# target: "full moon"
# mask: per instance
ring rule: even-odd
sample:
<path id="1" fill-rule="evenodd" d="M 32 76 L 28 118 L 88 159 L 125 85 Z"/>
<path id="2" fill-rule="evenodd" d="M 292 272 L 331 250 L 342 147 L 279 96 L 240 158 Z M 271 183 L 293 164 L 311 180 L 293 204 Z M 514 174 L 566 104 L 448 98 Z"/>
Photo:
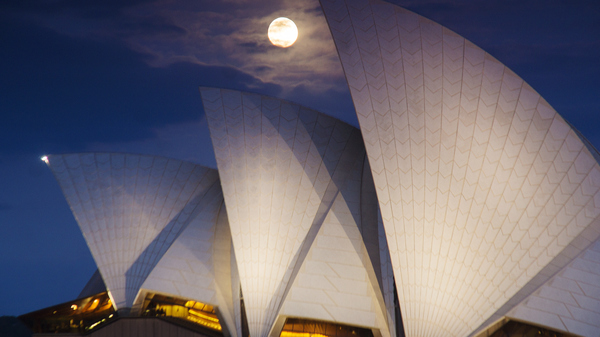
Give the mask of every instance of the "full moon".
<path id="1" fill-rule="evenodd" d="M 284 17 L 280 17 L 272 21 L 268 29 L 268 37 L 272 44 L 279 47 L 284 48 L 290 47 L 296 40 L 298 36 L 298 30 L 294 22 L 289 19 Z"/>

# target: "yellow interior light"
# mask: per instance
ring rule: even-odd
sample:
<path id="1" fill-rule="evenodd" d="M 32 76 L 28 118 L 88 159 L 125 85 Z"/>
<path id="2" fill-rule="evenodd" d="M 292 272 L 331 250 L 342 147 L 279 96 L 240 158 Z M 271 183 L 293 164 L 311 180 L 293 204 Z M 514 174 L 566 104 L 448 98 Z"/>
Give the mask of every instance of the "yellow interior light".
<path id="1" fill-rule="evenodd" d="M 222 329 L 221 325 L 218 323 L 211 322 L 199 317 L 193 316 L 192 317 L 191 315 L 187 317 L 187 319 L 195 323 L 211 328 L 215 330 L 221 331 Z"/>
<path id="2" fill-rule="evenodd" d="M 315 333 L 302 332 L 282 331 L 280 337 L 329 337 L 329 336 L 321 334 Z"/>
<path id="3" fill-rule="evenodd" d="M 96 309 L 98 307 L 99 301 L 100 300 L 97 299 L 93 300 L 93 301 L 91 305 L 90 305 L 86 311 L 92 311 Z"/>
<path id="4" fill-rule="evenodd" d="M 200 317 L 213 322 L 219 322 L 218 318 L 212 317 L 201 312 L 193 309 L 189 309 L 189 313 Z"/>

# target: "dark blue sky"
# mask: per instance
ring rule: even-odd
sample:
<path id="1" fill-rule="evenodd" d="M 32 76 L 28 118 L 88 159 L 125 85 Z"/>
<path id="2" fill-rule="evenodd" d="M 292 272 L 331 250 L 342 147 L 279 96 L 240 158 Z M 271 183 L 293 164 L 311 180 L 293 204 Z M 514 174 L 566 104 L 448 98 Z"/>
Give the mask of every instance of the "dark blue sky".
<path id="1" fill-rule="evenodd" d="M 349 94 L 332 40 L 316 0 L 218 1 L 145 1 L 5 0 L 0 3 L 0 225 L 0 315 L 18 315 L 75 298 L 96 267 L 51 171 L 38 159 L 44 154 L 84 151 L 113 151 L 155 154 L 190 160 L 212 167 L 216 166 L 205 124 L 198 86 L 215 86 L 251 91 L 286 98 L 357 124 Z M 395 2 L 444 25 L 469 39 L 493 55 L 521 76 L 596 146 L 600 145 L 600 2 L 596 0 L 519 0 L 393 0 Z M 295 20 L 301 33 L 297 44 L 289 49 L 280 49 L 269 45 L 266 34 L 269 22 L 280 15 Z"/>

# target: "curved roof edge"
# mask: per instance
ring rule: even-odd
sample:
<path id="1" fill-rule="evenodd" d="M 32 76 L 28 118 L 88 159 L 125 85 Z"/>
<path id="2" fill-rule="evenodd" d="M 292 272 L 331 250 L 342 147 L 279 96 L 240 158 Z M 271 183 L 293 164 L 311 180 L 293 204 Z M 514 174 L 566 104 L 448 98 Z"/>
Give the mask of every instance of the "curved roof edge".
<path id="1" fill-rule="evenodd" d="M 571 257 L 589 244 L 585 231 L 595 232 L 600 211 L 600 169 L 597 152 L 534 90 L 511 70 L 477 46 L 441 25 L 400 7 L 379 0 L 320 0 L 352 94 L 372 170 L 386 232 L 388 236 L 406 335 L 466 335 L 476 329 L 519 292 L 532 291 L 556 272 L 564 257 Z"/>
<path id="2" fill-rule="evenodd" d="M 99 152 L 95 153 L 81 153 L 47 156 L 46 160 L 61 188 L 85 239 L 116 308 L 131 308 L 141 285 L 174 241 L 204 207 L 203 200 L 221 193 L 217 171 L 194 163 L 157 156 Z"/>

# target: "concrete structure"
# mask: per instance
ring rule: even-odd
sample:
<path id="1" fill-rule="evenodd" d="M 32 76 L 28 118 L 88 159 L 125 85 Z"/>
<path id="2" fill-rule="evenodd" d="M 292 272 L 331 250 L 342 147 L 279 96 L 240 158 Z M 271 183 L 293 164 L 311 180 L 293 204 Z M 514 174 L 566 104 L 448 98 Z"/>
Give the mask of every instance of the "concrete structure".
<path id="1" fill-rule="evenodd" d="M 391 263 L 377 207 L 375 191 L 359 130 L 333 118 L 289 102 L 259 95 L 219 89 L 203 88 L 201 92 L 219 167 L 219 172 L 193 164 L 154 156 L 119 154 L 76 154 L 48 157 L 48 165 L 53 170 L 90 247 L 115 307 L 120 313 L 135 316 L 142 314 L 154 294 L 206 303 L 214 307 L 225 335 L 242 336 L 244 315 L 251 336 L 279 335 L 288 317 L 332 322 L 371 329 L 378 336 L 395 336 L 394 288 Z M 241 312 L 242 293 L 245 312 Z M 106 232 L 120 233 L 107 237 Z M 136 237 L 131 246 L 126 243 Z"/>
<path id="2" fill-rule="evenodd" d="M 389 335 L 388 316 L 383 298 L 384 289 L 379 286 L 381 279 L 376 204 L 362 210 L 360 194 L 365 160 L 364 148 L 358 130 L 340 121 L 306 108 L 274 98 L 228 90 L 202 88 L 201 92 L 225 197 L 251 336 L 277 335 L 285 317 L 302 317 L 376 328 L 385 336 Z M 374 267 L 365 244 L 371 243 L 371 255 L 378 256 Z M 375 234 L 362 232 L 367 238 L 363 243 L 361 231 L 362 226 Z M 274 324 L 279 315 L 279 324 Z"/>
<path id="3" fill-rule="evenodd" d="M 170 258 L 174 250 L 184 243 L 187 238 L 198 236 L 192 231 L 215 225 L 216 214 L 223 202 L 217 172 L 194 164 L 159 157 L 125 154 L 89 153 L 81 154 L 48 156 L 48 163 L 61 187 L 86 240 L 116 308 L 124 311 L 131 308 L 138 293 L 143 284 L 150 287 L 161 280 L 158 262 L 164 257 Z M 185 252 L 179 249 L 176 254 L 179 259 L 185 259 Z M 171 247 L 185 230 L 186 234 L 175 246 Z M 189 280 L 196 288 L 201 287 L 201 282 Z M 179 282 L 178 286 L 185 295 L 184 285 Z M 205 236 L 203 242 L 211 237 Z M 214 276 L 208 283 L 214 282 Z M 173 286 L 165 288 L 172 290 Z"/>
<path id="4" fill-rule="evenodd" d="M 600 336 L 600 169 L 598 152 L 525 82 L 490 55 L 457 34 L 408 10 L 377 0 L 321 0 L 347 78 L 360 125 L 360 130 L 313 110 L 275 98 L 215 88 L 200 89 L 219 170 L 155 156 L 112 154 L 84 154 L 49 156 L 48 161 L 83 232 L 116 310 L 139 316 L 155 295 L 190 302 L 178 307 L 195 308 L 196 301 L 213 308 L 225 336 L 279 337 L 288 319 L 333 323 L 373 332 L 373 336 L 487 336 L 510 319 L 581 336 Z M 330 333 L 287 331 L 289 337 Z"/>
<path id="5" fill-rule="evenodd" d="M 494 58 L 456 33 L 405 9 L 378 0 L 321 0 L 322 6 L 336 44 L 354 102 L 372 171 L 391 255 L 406 336 L 466 336 L 492 323 L 506 314 L 598 238 L 600 207 L 600 168 L 594 156 L 595 151 L 526 83 Z M 587 335 L 598 335 L 580 324 L 593 322 L 597 314 L 579 312 L 576 323 L 552 326 Z M 547 315 L 528 310 L 527 321 L 547 325 Z M 597 274 L 588 274 L 587 284 L 597 283 Z M 523 312 L 526 307 L 521 306 L 510 312 Z M 594 312 L 600 312 L 597 301 Z"/>

